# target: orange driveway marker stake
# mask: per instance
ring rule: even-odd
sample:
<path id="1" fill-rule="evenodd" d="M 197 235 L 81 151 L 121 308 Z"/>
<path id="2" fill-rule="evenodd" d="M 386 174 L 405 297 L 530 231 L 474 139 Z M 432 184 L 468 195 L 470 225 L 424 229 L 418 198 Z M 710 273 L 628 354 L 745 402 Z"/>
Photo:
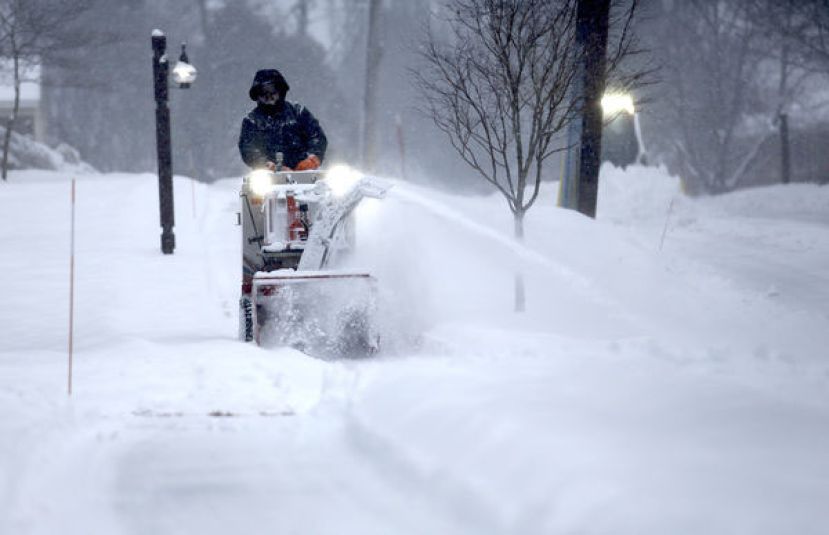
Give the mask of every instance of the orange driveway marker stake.
<path id="1" fill-rule="evenodd" d="M 71 184 L 71 209 L 70 242 L 70 285 L 69 308 L 69 326 L 68 349 L 68 378 L 67 382 L 68 394 L 70 397 L 72 393 L 72 375 L 73 353 L 73 338 L 74 316 L 74 286 L 75 244 L 75 199 L 76 181 L 73 177 Z"/>

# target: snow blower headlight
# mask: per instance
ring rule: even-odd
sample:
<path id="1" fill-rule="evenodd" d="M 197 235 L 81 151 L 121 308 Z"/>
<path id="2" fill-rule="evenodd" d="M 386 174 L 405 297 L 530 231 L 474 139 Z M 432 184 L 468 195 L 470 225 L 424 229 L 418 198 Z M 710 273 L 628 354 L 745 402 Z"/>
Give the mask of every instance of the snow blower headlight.
<path id="1" fill-rule="evenodd" d="M 271 171 L 260 169 L 252 172 L 249 176 L 249 187 L 253 194 L 260 197 L 263 197 L 273 189 L 273 174 Z"/>
<path id="2" fill-rule="evenodd" d="M 350 191 L 360 179 L 360 174 L 355 170 L 343 165 L 335 165 L 326 173 L 325 180 L 332 193 L 337 197 L 341 197 Z"/>

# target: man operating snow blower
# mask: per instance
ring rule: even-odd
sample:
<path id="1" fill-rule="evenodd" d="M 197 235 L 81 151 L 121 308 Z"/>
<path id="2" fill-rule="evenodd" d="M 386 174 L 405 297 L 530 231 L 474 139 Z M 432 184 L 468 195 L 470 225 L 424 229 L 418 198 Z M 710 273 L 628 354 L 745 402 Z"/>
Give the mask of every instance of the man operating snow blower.
<path id="1" fill-rule="evenodd" d="M 302 105 L 286 101 L 286 95 L 290 88 L 282 74 L 277 69 L 264 69 L 256 72 L 249 94 L 250 98 L 258 104 L 243 121 L 239 139 L 239 149 L 243 160 L 250 168 L 259 169 L 277 170 L 277 153 L 283 154 L 283 169 L 301 171 L 318 169 L 323 161 L 327 145 L 327 139 L 316 118 Z"/>
<path id="2" fill-rule="evenodd" d="M 242 286 L 240 299 L 239 332 L 241 340 L 265 344 L 289 345 L 314 355 L 327 357 L 365 355 L 377 351 L 379 340 L 373 325 L 374 297 L 374 280 L 368 272 L 342 270 L 336 267 L 354 245 L 349 230 L 352 211 L 364 197 L 383 197 L 387 186 L 376 179 L 364 176 L 343 166 L 320 170 L 327 145 L 326 137 L 314 116 L 303 106 L 285 101 L 289 85 L 276 69 L 257 71 L 249 95 L 258 105 L 243 121 L 239 141 L 241 157 L 254 170 L 243 179 L 239 223 L 242 227 Z"/>

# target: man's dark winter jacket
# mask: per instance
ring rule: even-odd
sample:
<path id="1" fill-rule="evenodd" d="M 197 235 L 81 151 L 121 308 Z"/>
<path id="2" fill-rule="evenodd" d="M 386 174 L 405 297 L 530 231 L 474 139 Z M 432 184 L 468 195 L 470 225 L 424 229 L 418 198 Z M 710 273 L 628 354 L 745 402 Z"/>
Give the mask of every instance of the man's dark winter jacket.
<path id="1" fill-rule="evenodd" d="M 305 108 L 299 104 L 284 101 L 275 106 L 259 105 L 243 120 L 239 140 L 239 148 L 242 158 L 247 165 L 253 168 L 263 168 L 267 161 L 276 162 L 276 152 L 282 152 L 284 156 L 283 165 L 293 168 L 310 154 L 315 154 L 320 160 L 324 159 L 327 143 L 326 137 L 316 118 Z"/>

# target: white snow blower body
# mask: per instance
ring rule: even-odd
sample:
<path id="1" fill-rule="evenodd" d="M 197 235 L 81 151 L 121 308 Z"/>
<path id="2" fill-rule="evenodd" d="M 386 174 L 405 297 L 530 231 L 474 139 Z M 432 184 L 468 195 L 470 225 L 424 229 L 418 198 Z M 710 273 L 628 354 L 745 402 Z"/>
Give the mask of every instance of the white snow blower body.
<path id="1" fill-rule="evenodd" d="M 374 353 L 380 345 L 373 318 L 376 300 L 375 279 L 367 272 L 335 268 L 354 246 L 353 211 L 364 198 L 383 198 L 388 187 L 380 181 L 339 165 L 327 171 L 254 171 L 244 178 L 240 194 L 241 210 L 239 217 L 242 228 L 242 288 L 240 300 L 240 339 L 263 345 L 289 345 L 316 356 L 328 357 L 364 355 Z"/>

